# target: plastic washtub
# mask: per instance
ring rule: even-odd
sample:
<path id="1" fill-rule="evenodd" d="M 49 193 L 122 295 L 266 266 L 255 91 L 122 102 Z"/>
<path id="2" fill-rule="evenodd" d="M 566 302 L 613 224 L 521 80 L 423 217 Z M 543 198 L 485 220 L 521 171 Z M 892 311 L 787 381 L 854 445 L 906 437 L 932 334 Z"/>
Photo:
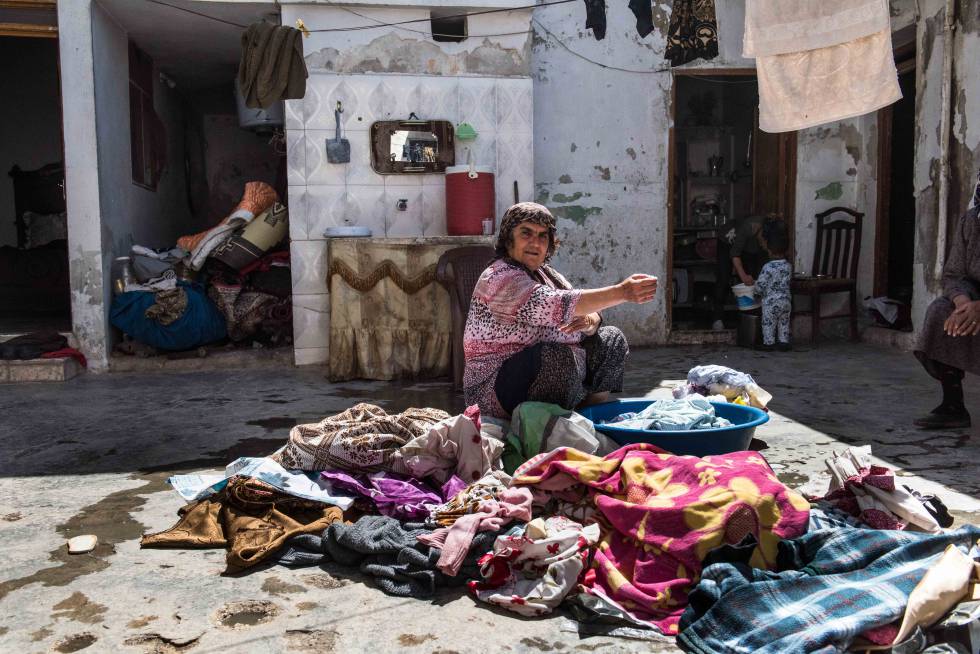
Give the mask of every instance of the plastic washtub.
<path id="1" fill-rule="evenodd" d="M 721 454 L 748 449 L 756 428 L 769 420 L 769 416 L 760 409 L 736 404 L 711 402 L 717 415 L 732 422 L 731 427 L 678 431 L 628 429 L 611 424 L 599 424 L 604 421 L 626 412 L 640 412 L 656 400 L 647 398 L 631 398 L 585 407 L 577 412 L 593 421 L 597 430 L 605 434 L 621 445 L 636 443 L 650 443 L 674 454 L 700 456 Z"/>

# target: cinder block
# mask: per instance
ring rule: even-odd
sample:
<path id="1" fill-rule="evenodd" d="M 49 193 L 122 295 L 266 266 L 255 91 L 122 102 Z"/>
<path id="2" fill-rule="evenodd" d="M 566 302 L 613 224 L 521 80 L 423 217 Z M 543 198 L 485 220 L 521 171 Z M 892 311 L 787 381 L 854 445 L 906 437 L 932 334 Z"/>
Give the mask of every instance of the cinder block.
<path id="1" fill-rule="evenodd" d="M 6 372 L 6 378 L 0 374 L 0 379 L 12 383 L 37 382 L 62 382 L 77 376 L 81 371 L 81 367 L 75 359 L 69 358 L 3 361 Z"/>

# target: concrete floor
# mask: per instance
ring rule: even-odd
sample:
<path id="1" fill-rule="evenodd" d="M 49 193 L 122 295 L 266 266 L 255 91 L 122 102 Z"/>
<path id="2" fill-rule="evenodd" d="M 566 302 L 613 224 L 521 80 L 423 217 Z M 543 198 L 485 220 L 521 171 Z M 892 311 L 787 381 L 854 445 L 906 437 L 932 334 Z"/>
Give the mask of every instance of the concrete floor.
<path id="1" fill-rule="evenodd" d="M 139 550 L 139 535 L 172 526 L 182 501 L 164 482 L 174 471 L 218 470 L 237 456 L 267 454 L 282 444 L 291 425 L 320 419 L 360 401 L 372 401 L 392 411 L 423 405 L 459 410 L 461 403 L 445 383 L 327 383 L 323 369 L 265 368 L 258 369 L 85 375 L 63 384 L 0 386 L 0 552 L 0 651 L 34 652 L 113 651 L 152 652 L 270 651 L 371 652 L 567 652 L 582 651 L 675 652 L 673 645 L 603 637 L 583 638 L 562 629 L 563 618 L 525 619 L 480 605 L 461 591 L 447 592 L 432 602 L 387 597 L 358 574 L 338 567 L 297 570 L 262 568 L 240 576 L 224 576 L 223 550 Z M 635 352 L 630 360 L 625 397 L 667 393 L 661 382 L 683 378 L 693 364 L 719 363 L 752 373 L 774 396 L 772 420 L 757 431 L 758 444 L 785 484 L 820 492 L 827 486 L 822 459 L 849 444 L 872 444 L 875 454 L 919 489 L 940 494 L 961 522 L 980 522 L 980 429 L 926 433 L 911 428 L 910 421 L 936 404 L 939 390 L 909 355 L 864 345 L 830 344 L 801 352 L 763 354 L 734 348 L 688 346 Z M 69 557 L 64 546 L 67 536 L 96 533 L 100 544 L 92 554 Z M 968 403 L 980 423 L 980 380 L 967 378 Z"/>

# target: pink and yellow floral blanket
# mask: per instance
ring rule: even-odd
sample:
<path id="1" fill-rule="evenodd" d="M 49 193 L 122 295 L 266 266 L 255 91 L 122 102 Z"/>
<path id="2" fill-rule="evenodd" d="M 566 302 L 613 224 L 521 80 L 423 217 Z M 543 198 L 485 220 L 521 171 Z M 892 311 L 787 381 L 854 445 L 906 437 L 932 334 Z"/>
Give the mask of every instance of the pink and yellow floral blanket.
<path id="1" fill-rule="evenodd" d="M 803 496 L 781 484 L 761 454 L 746 451 L 706 457 L 676 456 L 648 444 L 630 444 L 602 458 L 564 447 L 532 458 L 516 470 L 513 483 L 561 495 L 577 487 L 585 487 L 595 509 L 593 517 L 602 531 L 591 569 L 582 577 L 585 590 L 611 599 L 638 618 L 651 622 L 667 634 L 677 634 L 677 623 L 688 602 L 688 594 L 699 581 L 702 560 L 709 551 L 723 544 L 738 544 L 751 533 L 758 543 L 750 564 L 763 570 L 774 567 L 778 541 L 806 533 L 810 506 Z"/>

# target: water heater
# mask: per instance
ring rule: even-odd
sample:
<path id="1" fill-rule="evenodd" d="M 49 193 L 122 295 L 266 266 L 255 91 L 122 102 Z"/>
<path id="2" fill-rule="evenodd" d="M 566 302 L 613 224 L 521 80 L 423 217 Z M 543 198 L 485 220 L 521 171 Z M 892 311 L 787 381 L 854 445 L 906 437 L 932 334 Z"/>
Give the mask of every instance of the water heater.
<path id="1" fill-rule="evenodd" d="M 280 100 L 265 108 L 250 108 L 246 106 L 244 98 L 241 94 L 237 76 L 235 82 L 235 92 L 238 118 L 240 127 L 258 132 L 270 132 L 276 128 L 282 127 L 284 122 L 284 102 Z"/>

